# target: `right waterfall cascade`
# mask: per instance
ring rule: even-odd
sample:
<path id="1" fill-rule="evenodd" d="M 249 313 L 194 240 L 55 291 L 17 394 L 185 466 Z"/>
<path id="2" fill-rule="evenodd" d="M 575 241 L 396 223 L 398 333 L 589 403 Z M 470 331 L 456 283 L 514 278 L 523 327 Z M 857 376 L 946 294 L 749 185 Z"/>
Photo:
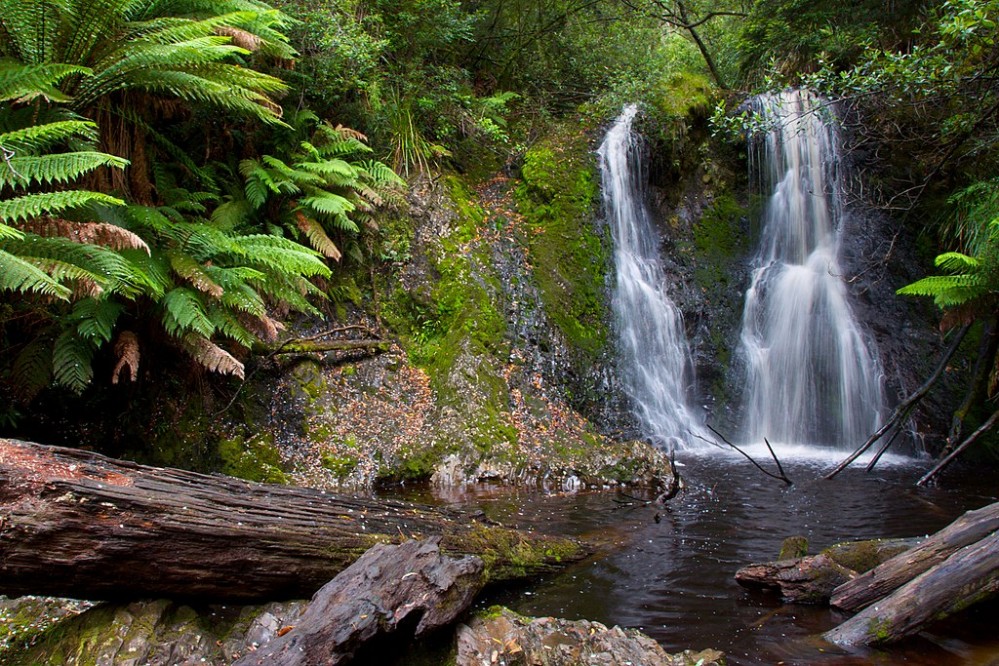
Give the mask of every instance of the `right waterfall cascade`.
<path id="1" fill-rule="evenodd" d="M 838 261 L 844 215 L 840 174 L 839 130 L 828 102 L 805 90 L 793 90 L 755 98 L 754 109 L 767 120 L 768 132 L 750 139 L 751 168 L 768 199 L 764 213 L 759 249 L 754 258 L 750 288 L 746 291 L 740 347 L 746 370 L 743 434 L 746 441 L 830 448 L 850 448 L 863 442 L 878 426 L 883 406 L 882 373 L 873 344 L 864 334 L 851 309 L 843 272 Z"/>

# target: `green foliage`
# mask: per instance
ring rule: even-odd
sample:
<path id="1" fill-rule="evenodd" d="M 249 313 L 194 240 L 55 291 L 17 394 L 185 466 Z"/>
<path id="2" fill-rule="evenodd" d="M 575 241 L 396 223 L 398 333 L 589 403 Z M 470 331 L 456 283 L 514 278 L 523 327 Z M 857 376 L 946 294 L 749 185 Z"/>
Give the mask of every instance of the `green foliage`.
<path id="1" fill-rule="evenodd" d="M 607 341 L 607 310 L 604 279 L 608 259 L 603 240 L 594 230 L 592 222 L 596 213 L 598 188 L 592 156 L 589 152 L 586 136 L 581 132 L 567 129 L 556 137 L 536 144 L 526 155 L 522 171 L 523 184 L 517 191 L 518 204 L 532 231 L 528 239 L 531 262 L 535 267 L 546 312 L 566 337 L 571 347 L 594 361 L 601 354 Z"/>
<path id="2" fill-rule="evenodd" d="M 932 297 L 937 306 L 946 311 L 952 311 L 953 317 L 944 320 L 950 324 L 994 316 L 999 288 L 999 198 L 996 194 L 999 183 L 994 181 L 975 183 L 951 199 L 957 206 L 956 218 L 951 231 L 962 243 L 965 252 L 944 252 L 936 257 L 935 266 L 946 274 L 926 277 L 898 290 L 898 294 Z"/>

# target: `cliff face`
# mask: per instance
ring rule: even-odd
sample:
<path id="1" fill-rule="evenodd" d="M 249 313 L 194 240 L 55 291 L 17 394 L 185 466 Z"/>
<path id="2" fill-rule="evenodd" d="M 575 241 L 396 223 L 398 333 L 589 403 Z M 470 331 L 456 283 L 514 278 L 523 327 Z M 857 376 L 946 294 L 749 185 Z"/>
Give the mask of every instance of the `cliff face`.
<path id="1" fill-rule="evenodd" d="M 443 486 L 479 481 L 541 485 L 557 489 L 624 483 L 653 483 L 669 471 L 662 453 L 642 443 L 621 441 L 627 419 L 613 379 L 613 341 L 608 304 L 608 237 L 601 229 L 591 136 L 577 128 L 556 133 L 529 150 L 516 177 L 501 175 L 472 186 L 456 176 L 420 180 L 411 190 L 407 209 L 383 228 L 383 261 L 356 303 L 337 315 L 341 324 L 361 326 L 393 342 L 388 352 L 375 355 L 313 354 L 269 358 L 257 374 L 245 414 L 248 424 L 234 424 L 227 446 L 253 460 L 261 446 L 279 451 L 287 474 L 300 482 L 327 487 L 363 488 L 380 483 L 430 479 Z M 313 336 L 321 327 L 308 321 L 296 335 Z"/>

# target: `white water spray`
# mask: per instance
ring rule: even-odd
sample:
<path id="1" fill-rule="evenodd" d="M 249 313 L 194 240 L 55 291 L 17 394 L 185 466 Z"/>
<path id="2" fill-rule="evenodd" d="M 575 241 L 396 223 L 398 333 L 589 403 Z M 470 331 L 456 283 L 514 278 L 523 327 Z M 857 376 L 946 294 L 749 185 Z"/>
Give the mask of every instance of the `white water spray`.
<path id="1" fill-rule="evenodd" d="M 836 123 L 825 122 L 823 102 L 805 90 L 758 97 L 755 108 L 775 125 L 751 152 L 765 193 L 772 193 L 765 212 L 760 249 L 755 259 L 751 285 L 746 294 L 740 349 L 747 366 L 745 437 L 747 442 L 760 442 L 765 438 L 774 443 L 844 448 L 859 445 L 877 428 L 882 407 L 881 371 L 875 353 L 870 348 L 851 311 L 838 258 L 843 210 L 837 168 L 840 157 Z"/>
<path id="2" fill-rule="evenodd" d="M 690 354 L 684 333 L 682 315 L 665 292 L 665 279 L 658 248 L 659 240 L 651 222 L 644 200 L 644 162 L 639 139 L 631 129 L 638 108 L 629 104 L 608 132 L 598 151 L 605 213 L 612 230 L 617 282 L 613 300 L 619 338 L 619 370 L 622 381 L 646 437 L 665 448 L 682 447 L 690 442 L 690 432 L 699 432 L 700 427 L 686 401 L 692 373 Z"/>

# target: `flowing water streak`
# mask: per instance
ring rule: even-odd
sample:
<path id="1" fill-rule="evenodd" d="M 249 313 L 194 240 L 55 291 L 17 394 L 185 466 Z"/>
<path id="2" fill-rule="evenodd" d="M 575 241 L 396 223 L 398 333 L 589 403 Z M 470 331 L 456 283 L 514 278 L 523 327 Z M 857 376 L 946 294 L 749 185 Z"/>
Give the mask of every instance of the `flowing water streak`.
<path id="1" fill-rule="evenodd" d="M 631 129 L 638 108 L 629 104 L 608 132 L 598 151 L 605 212 L 612 230 L 617 281 L 613 302 L 619 338 L 619 372 L 645 436 L 663 447 L 683 446 L 690 441 L 690 432 L 701 429 L 686 402 L 692 366 L 683 327 L 682 315 L 664 291 L 665 279 L 658 248 L 659 241 L 644 203 L 644 162 L 639 138 Z"/>
<path id="2" fill-rule="evenodd" d="M 881 369 L 852 313 L 838 260 L 843 209 L 836 166 L 840 158 L 836 123 L 823 121 L 829 107 L 806 90 L 757 97 L 756 110 L 775 125 L 761 141 L 756 141 L 753 167 L 759 171 L 764 193 L 772 192 L 765 213 L 761 242 L 744 308 L 741 350 L 747 366 L 745 421 L 747 440 L 816 445 L 841 448 L 859 445 L 878 425 L 882 404 Z"/>

